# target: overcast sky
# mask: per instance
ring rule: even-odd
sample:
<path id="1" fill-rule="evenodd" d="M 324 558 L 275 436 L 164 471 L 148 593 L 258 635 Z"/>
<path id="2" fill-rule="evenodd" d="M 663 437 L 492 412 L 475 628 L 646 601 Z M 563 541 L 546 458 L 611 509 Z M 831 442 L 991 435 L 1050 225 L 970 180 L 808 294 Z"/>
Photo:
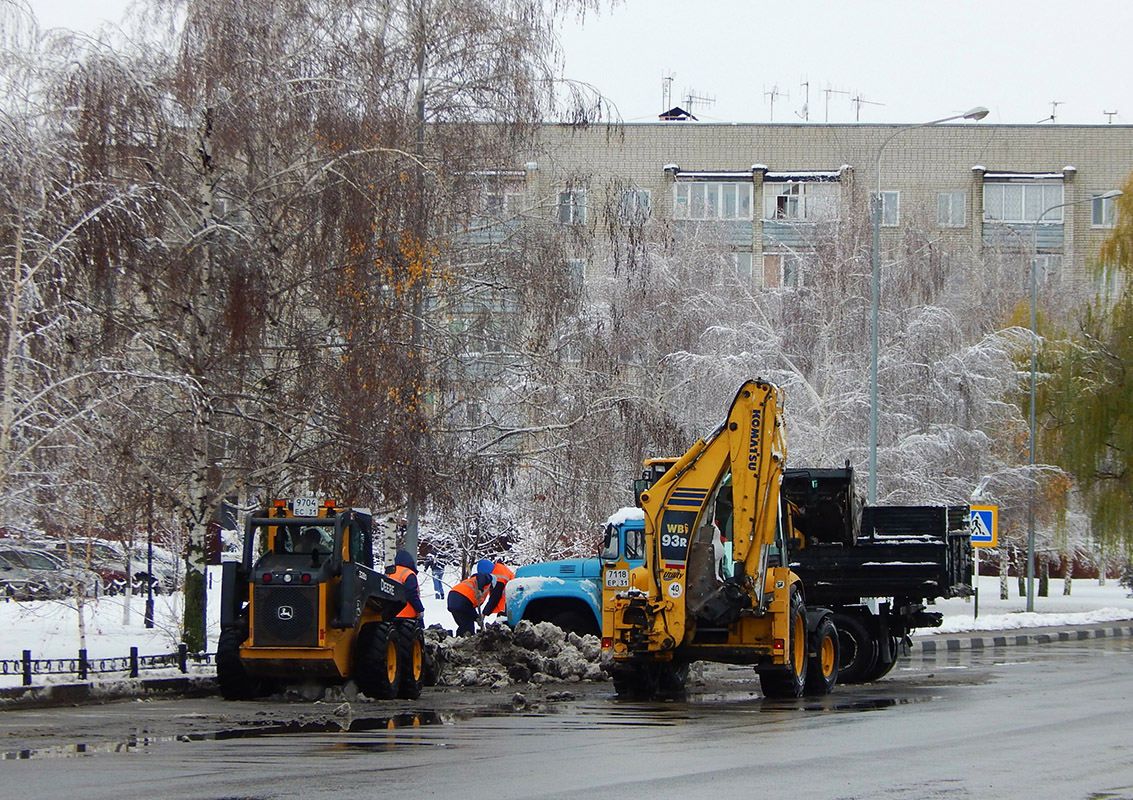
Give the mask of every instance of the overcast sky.
<path id="1" fill-rule="evenodd" d="M 1031 124 L 1054 117 L 1057 124 L 1133 123 L 1133 50 L 1128 44 L 1133 26 L 1133 0 L 805 0 L 623 0 L 620 6 L 562 28 L 566 76 L 592 85 L 613 101 L 625 121 L 650 121 L 663 110 L 664 86 L 670 86 L 669 105 L 687 107 L 693 95 L 692 110 L 702 121 L 743 122 L 800 121 L 916 123 L 962 113 L 981 104 L 991 110 L 986 122 Z M 103 14 L 116 18 L 127 0 L 31 0 L 42 24 L 91 30 Z"/>

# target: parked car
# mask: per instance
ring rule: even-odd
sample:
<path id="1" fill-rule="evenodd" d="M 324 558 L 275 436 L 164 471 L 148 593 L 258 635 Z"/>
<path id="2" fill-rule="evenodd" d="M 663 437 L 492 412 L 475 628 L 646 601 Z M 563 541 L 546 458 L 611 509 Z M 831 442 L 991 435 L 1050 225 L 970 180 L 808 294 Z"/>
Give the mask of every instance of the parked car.
<path id="1" fill-rule="evenodd" d="M 108 595 L 116 595 L 124 592 L 127 580 L 123 553 L 111 543 L 93 539 L 51 543 L 50 554 L 67 563 L 68 559 L 97 574 L 101 582 L 103 592 Z"/>
<path id="2" fill-rule="evenodd" d="M 101 581 L 95 572 L 88 570 L 79 563 L 70 566 L 57 556 L 45 550 L 25 548 L 7 548 L 0 551 L 0 555 L 13 564 L 28 570 L 49 587 L 54 597 L 71 596 L 76 585 L 84 596 L 97 596 L 101 590 Z"/>
<path id="3" fill-rule="evenodd" d="M 17 565 L 0 555 L 0 596 L 6 599 L 24 600 L 37 599 L 48 599 L 51 595 L 51 588 L 33 571 Z"/>

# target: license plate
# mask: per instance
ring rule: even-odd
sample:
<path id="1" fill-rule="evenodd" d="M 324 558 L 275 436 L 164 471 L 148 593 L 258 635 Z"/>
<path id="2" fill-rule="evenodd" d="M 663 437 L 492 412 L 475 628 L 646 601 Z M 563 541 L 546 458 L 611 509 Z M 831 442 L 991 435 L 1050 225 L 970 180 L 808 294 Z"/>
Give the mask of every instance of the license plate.
<path id="1" fill-rule="evenodd" d="M 605 571 L 605 586 L 611 588 L 629 588 L 628 569 L 610 569 Z"/>
<path id="2" fill-rule="evenodd" d="M 313 517 L 318 516 L 319 502 L 318 498 L 314 497 L 298 497 L 292 499 L 292 512 L 294 516 L 301 517 Z"/>

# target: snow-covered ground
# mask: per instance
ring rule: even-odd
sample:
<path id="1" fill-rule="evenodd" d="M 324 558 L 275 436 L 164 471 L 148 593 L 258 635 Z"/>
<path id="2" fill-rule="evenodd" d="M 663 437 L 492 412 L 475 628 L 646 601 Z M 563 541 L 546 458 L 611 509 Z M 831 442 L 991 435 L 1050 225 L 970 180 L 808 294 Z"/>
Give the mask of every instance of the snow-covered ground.
<path id="1" fill-rule="evenodd" d="M 945 619 L 942 628 L 918 632 L 944 634 L 975 630 L 1001 630 L 1040 626 L 1061 626 L 1133 619 L 1133 597 L 1113 579 L 1101 587 L 1096 580 L 1080 579 L 1073 582 L 1071 595 L 1064 597 L 1062 579 L 1050 580 L 1050 597 L 1036 597 L 1034 613 L 1025 613 L 1025 598 L 1018 597 L 1016 580 L 1009 582 L 1010 599 L 999 600 L 998 578 L 980 577 L 979 618 L 974 616 L 976 602 L 957 599 L 942 601 L 928 609 L 944 613 Z M 145 597 L 133 597 L 129 622 L 124 621 L 124 605 L 122 597 L 105 597 L 85 604 L 86 647 L 89 659 L 127 657 L 130 646 L 138 646 L 140 655 L 156 655 L 175 651 L 180 638 L 179 629 L 182 612 L 181 596 L 156 596 L 154 629 L 144 628 Z M 73 605 L 49 601 L 21 602 L 0 602 L 0 625 L 6 634 L 0 638 L 0 660 L 21 659 L 23 650 L 30 650 L 34 659 L 76 658 L 80 647 L 78 615 Z M 422 597 L 426 610 L 426 625 L 439 624 L 453 632 L 456 626 L 446 609 L 445 600 L 435 598 L 431 577 L 421 573 Z M 219 570 L 213 572 L 209 594 L 210 650 L 214 648 L 219 629 Z M 19 675 L 0 675 L 0 686 L 16 686 L 21 682 Z M 457 575 L 446 575 L 446 583 L 450 584 Z"/>

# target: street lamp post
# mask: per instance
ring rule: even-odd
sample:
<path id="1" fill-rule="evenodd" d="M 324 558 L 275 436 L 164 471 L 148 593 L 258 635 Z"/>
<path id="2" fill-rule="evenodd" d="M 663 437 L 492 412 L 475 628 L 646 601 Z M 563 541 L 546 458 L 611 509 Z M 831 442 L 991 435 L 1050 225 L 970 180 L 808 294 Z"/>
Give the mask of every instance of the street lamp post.
<path id="1" fill-rule="evenodd" d="M 868 504 L 875 504 L 877 499 L 878 398 L 879 316 L 880 286 L 880 231 L 882 212 L 881 185 L 881 160 L 885 147 L 897 136 L 908 131 L 962 119 L 982 120 L 989 113 L 988 109 L 978 106 L 965 113 L 900 128 L 883 141 L 878 150 L 875 167 L 876 187 L 872 205 L 872 270 L 871 293 L 871 335 L 870 346 L 871 358 L 870 391 Z"/>
<path id="2" fill-rule="evenodd" d="M 1116 198 L 1124 193 L 1120 190 L 1113 190 L 1096 197 L 1087 197 L 1054 205 L 1043 210 L 1036 219 L 1032 235 L 1030 318 L 1031 344 L 1030 384 L 1029 389 L 1029 431 L 1028 464 L 1029 492 L 1027 546 L 1027 592 L 1026 611 L 1034 612 L 1035 536 L 1035 473 L 1036 457 L 1036 393 L 1038 337 L 1037 326 L 1037 284 L 1038 234 L 1041 223 L 1047 214 L 1058 209 L 1099 199 L 1104 200 Z"/>

